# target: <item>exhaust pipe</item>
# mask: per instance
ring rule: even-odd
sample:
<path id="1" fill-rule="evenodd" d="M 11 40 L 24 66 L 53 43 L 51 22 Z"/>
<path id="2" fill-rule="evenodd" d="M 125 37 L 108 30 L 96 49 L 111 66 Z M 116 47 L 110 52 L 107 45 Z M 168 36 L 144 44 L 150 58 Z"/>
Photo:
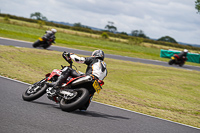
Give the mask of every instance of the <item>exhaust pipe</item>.
<path id="1" fill-rule="evenodd" d="M 83 83 L 92 81 L 92 77 L 90 76 L 87 76 L 83 77 L 79 79 L 78 79 L 71 84 L 71 86 L 73 86 L 78 85 Z"/>

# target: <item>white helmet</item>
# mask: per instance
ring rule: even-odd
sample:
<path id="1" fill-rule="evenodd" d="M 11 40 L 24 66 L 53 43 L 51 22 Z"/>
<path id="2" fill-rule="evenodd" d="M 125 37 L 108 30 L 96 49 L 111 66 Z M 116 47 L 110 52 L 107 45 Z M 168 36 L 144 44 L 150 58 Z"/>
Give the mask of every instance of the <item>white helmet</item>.
<path id="1" fill-rule="evenodd" d="M 188 50 L 186 49 L 183 50 L 185 51 L 183 52 L 188 53 Z"/>
<path id="2" fill-rule="evenodd" d="M 52 32 L 55 33 L 58 31 L 55 29 L 51 29 Z"/>
<path id="3" fill-rule="evenodd" d="M 104 52 L 101 50 L 95 50 L 92 54 L 91 56 L 101 58 L 99 59 L 104 60 Z"/>

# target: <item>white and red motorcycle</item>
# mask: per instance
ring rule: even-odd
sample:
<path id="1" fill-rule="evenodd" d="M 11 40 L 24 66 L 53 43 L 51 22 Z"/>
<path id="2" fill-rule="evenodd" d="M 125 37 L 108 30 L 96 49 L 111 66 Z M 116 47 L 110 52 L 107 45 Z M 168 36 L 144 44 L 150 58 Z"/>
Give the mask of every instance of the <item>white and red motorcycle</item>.
<path id="1" fill-rule="evenodd" d="M 49 82 L 56 82 L 59 76 L 61 75 L 62 71 L 66 66 L 63 67 L 61 64 L 62 68 L 61 70 L 57 69 L 55 69 L 50 73 L 46 74 L 46 78 L 42 79 L 41 81 L 37 82 L 30 86 L 28 88 L 22 95 L 23 100 L 28 101 L 32 101 L 37 99 L 44 95 L 46 93 L 48 98 L 60 104 L 60 108 L 64 111 L 70 112 L 79 109 L 83 108 L 84 106 L 88 106 L 88 102 L 90 102 L 90 99 L 96 91 L 98 95 L 102 88 L 101 86 L 105 83 L 101 80 L 96 79 L 94 76 L 83 75 L 79 77 L 75 78 L 73 78 L 69 76 L 65 82 L 57 89 L 56 90 L 52 87 L 49 87 L 44 83 Z M 73 63 L 69 55 L 64 54 L 65 52 L 63 54 L 63 58 L 69 63 L 71 68 Z"/>

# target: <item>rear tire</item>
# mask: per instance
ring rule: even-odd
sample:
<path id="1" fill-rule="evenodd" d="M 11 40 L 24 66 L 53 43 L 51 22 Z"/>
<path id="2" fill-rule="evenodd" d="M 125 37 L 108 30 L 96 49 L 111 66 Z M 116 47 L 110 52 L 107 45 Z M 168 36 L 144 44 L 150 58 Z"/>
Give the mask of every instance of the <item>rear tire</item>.
<path id="1" fill-rule="evenodd" d="M 80 108 L 85 105 L 85 104 L 89 99 L 89 91 L 87 89 L 83 88 L 78 88 L 80 89 L 74 89 L 73 91 L 79 92 L 78 93 L 78 95 L 71 100 L 73 102 L 68 101 L 70 100 L 61 99 L 60 104 L 61 109 L 64 111 L 70 112 L 75 111 L 75 110 Z"/>
<path id="2" fill-rule="evenodd" d="M 22 95 L 23 100 L 28 101 L 32 101 L 39 98 L 40 97 L 46 93 L 46 89 L 48 88 L 46 84 L 44 83 L 47 81 L 40 81 L 43 82 L 39 84 L 41 85 L 37 85 L 40 83 L 38 82 L 36 83 L 28 87 L 28 88 Z M 34 93 L 30 93 L 32 89 L 33 90 L 36 89 L 36 92 Z M 38 86 L 38 90 L 37 88 Z"/>
<path id="3" fill-rule="evenodd" d="M 185 64 L 183 63 L 179 64 L 179 66 L 181 67 Z"/>
<path id="4" fill-rule="evenodd" d="M 44 44 L 43 48 L 46 49 L 50 47 L 50 45 L 48 44 Z"/>
<path id="5" fill-rule="evenodd" d="M 40 40 L 36 40 L 38 41 L 34 42 L 32 46 L 35 48 L 40 46 Z"/>

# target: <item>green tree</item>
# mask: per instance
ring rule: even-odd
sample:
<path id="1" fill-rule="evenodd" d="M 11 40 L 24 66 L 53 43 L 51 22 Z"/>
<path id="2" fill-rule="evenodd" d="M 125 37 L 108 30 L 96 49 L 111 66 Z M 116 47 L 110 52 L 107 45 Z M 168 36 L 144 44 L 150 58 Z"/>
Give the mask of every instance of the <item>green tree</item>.
<path id="1" fill-rule="evenodd" d="M 177 41 L 171 37 L 169 36 L 165 36 L 160 38 L 156 41 L 162 41 L 174 43 L 177 43 Z"/>
<path id="2" fill-rule="evenodd" d="M 132 36 L 146 38 L 150 38 L 146 36 L 142 30 L 133 30 L 131 33 Z"/>
<path id="3" fill-rule="evenodd" d="M 199 13 L 200 15 L 200 0 L 196 0 L 195 3 L 195 8 L 197 9 L 197 13 Z"/>
<path id="4" fill-rule="evenodd" d="M 118 34 L 127 35 L 127 36 L 129 35 L 125 32 L 122 32 Z"/>
<path id="5" fill-rule="evenodd" d="M 106 31 L 107 29 L 108 31 L 113 33 L 117 31 L 117 29 L 114 25 L 113 27 L 114 22 L 112 22 L 108 21 L 108 23 L 105 27 Z"/>
<path id="6" fill-rule="evenodd" d="M 48 19 L 39 12 L 34 12 L 36 13 L 32 13 L 30 16 L 30 18 L 36 18 L 38 20 L 48 21 L 46 20 Z"/>
<path id="7" fill-rule="evenodd" d="M 76 27 L 83 27 L 81 23 L 80 22 L 78 23 L 74 23 L 73 26 Z"/>
<path id="8" fill-rule="evenodd" d="M 74 23 L 73 26 L 76 27 L 81 28 L 92 29 L 90 27 L 82 25 L 79 21 L 78 23 Z"/>

